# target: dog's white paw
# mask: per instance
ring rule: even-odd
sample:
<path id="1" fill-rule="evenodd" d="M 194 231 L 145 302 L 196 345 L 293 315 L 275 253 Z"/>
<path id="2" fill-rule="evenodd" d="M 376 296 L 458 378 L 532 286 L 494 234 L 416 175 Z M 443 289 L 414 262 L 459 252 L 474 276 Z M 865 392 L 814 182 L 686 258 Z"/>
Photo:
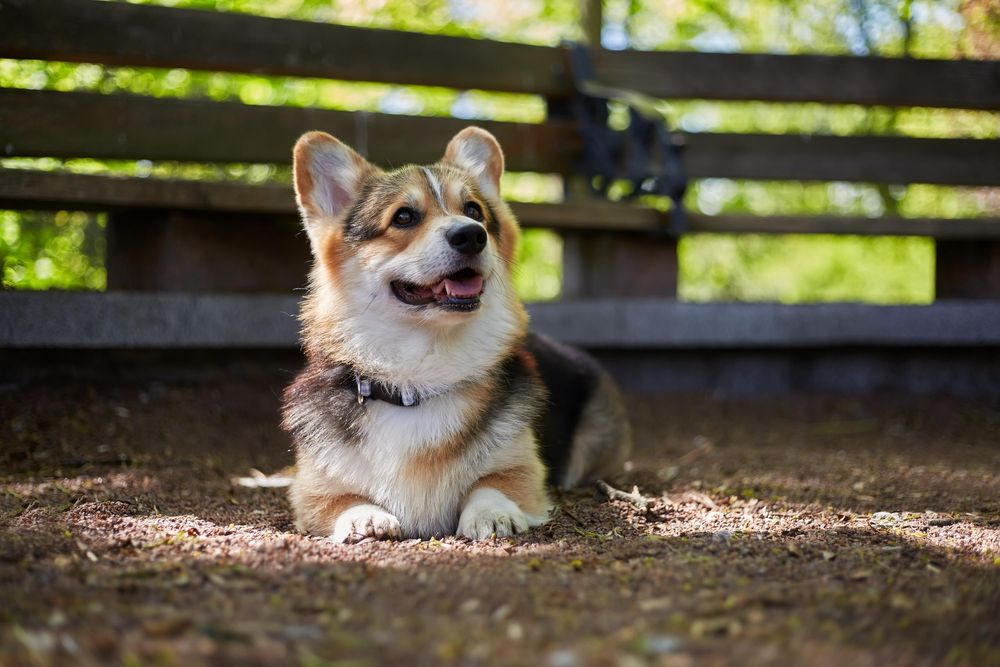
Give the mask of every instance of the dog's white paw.
<path id="1" fill-rule="evenodd" d="M 533 521 L 512 501 L 499 491 L 489 488 L 479 488 L 471 494 L 460 516 L 457 533 L 474 540 L 487 539 L 494 535 L 498 537 L 507 537 L 524 531 L 537 522 Z"/>
<path id="2" fill-rule="evenodd" d="M 352 543 L 370 537 L 378 539 L 390 539 L 399 538 L 401 534 L 400 523 L 396 517 L 375 505 L 366 503 L 352 506 L 339 515 L 335 521 L 331 538 L 337 542 Z"/>

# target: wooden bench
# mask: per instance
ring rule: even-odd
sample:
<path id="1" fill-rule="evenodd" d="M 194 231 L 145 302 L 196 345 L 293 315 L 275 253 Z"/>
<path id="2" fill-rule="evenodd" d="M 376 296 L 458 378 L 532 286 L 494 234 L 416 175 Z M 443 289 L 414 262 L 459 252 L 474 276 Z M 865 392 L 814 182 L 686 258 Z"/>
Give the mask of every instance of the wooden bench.
<path id="1" fill-rule="evenodd" d="M 0 150 L 4 156 L 202 162 L 289 164 L 292 142 L 304 131 L 322 128 L 365 150 L 368 158 L 382 164 L 435 161 L 449 137 L 472 121 L 494 133 L 505 148 L 509 170 L 576 176 L 581 144 L 573 119 L 559 113 L 573 93 L 565 49 L 347 27 L 215 12 L 82 0 L 4 0 L 0 5 L 0 57 L 323 78 L 523 93 L 544 96 L 552 113 L 541 123 L 518 123 L 91 93 L 0 89 Z M 210 347 L 294 346 L 294 327 L 283 324 L 295 300 L 252 295 L 289 292 L 303 284 L 309 253 L 298 229 L 291 190 L 285 186 L 115 177 L 0 168 L 0 208 L 107 211 L 108 295 L 0 294 L 0 307 L 18 315 L 19 326 L 0 327 L 1 345 L 14 350 L 74 343 L 80 347 L 158 347 L 212 340 Z M 830 305 L 821 319 L 815 309 L 766 305 L 677 305 L 676 239 L 664 235 L 665 213 L 649 208 L 571 198 L 557 204 L 512 203 L 524 226 L 557 230 L 565 240 L 563 299 L 574 301 L 574 326 L 563 326 L 567 304 L 533 305 L 535 322 L 561 336 L 599 348 L 709 348 L 718 344 L 696 321 L 734 313 L 726 345 L 806 347 L 951 346 L 980 349 L 1000 347 L 1000 327 L 996 327 L 1000 289 L 1000 219 L 949 219 L 884 217 L 691 215 L 687 233 L 728 232 L 930 236 L 937 240 L 936 290 L 939 299 L 978 299 L 986 301 L 908 309 Z M 606 85 L 670 99 L 745 100 L 1000 110 L 1000 62 L 591 50 L 597 78 Z M 989 186 L 1000 185 L 1000 141 L 901 137 L 686 133 L 685 163 L 692 179 L 715 178 Z M 271 336 L 254 344 L 236 324 L 219 323 L 206 339 L 191 331 L 165 338 L 156 318 L 126 318 L 122 309 L 176 308 L 176 320 L 196 328 L 200 323 L 182 316 L 194 299 L 153 293 L 200 293 L 199 302 L 234 308 L 221 293 L 245 292 L 239 308 Z M 580 324 L 608 316 L 607 298 L 622 302 L 620 317 L 646 317 L 651 324 L 687 333 L 646 336 L 638 343 L 616 330 L 588 339 Z M 924 327 L 940 313 L 953 329 L 980 332 L 970 336 L 939 335 L 910 340 L 891 333 L 898 327 Z M 68 341 L 44 322 L 58 308 L 76 309 L 74 334 Z M 95 332 L 111 316 L 130 321 L 130 338 L 109 338 Z M 828 329 L 833 317 L 865 317 L 862 333 Z M 629 306 L 622 298 L 658 298 Z"/>

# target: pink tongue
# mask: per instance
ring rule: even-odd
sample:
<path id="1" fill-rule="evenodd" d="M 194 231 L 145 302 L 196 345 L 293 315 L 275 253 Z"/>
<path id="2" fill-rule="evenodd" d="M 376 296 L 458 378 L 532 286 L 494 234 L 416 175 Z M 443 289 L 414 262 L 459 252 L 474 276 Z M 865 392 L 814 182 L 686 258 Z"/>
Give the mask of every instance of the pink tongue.
<path id="1" fill-rule="evenodd" d="M 468 278 L 460 279 L 459 280 L 447 278 L 443 281 L 447 293 L 453 296 L 462 297 L 471 297 L 479 295 L 482 291 L 483 287 L 483 278 L 480 274 Z"/>

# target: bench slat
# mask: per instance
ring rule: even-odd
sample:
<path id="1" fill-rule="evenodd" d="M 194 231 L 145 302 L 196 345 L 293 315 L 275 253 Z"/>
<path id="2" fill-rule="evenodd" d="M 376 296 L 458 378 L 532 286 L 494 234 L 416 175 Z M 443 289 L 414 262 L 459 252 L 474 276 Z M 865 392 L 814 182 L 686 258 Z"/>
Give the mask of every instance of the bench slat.
<path id="1" fill-rule="evenodd" d="M 595 71 L 600 81 L 626 89 L 637 90 L 654 97 L 672 99 L 740 100 L 896 106 L 916 106 L 992 110 L 1000 110 L 1000 61 L 957 61 L 904 58 L 798 55 L 698 53 L 649 51 L 600 51 L 595 56 Z"/>
<path id="2" fill-rule="evenodd" d="M 572 92 L 562 49 L 474 39 L 359 28 L 219 12 L 77 0 L 5 0 L 0 5 L 0 57 L 29 58 L 134 66 L 170 67 L 480 89 L 565 96 Z M 753 54 L 717 54 L 674 52 L 596 51 L 595 72 L 603 83 L 664 98 L 839 103 L 943 107 L 1000 110 L 1000 62 Z"/>
<path id="3" fill-rule="evenodd" d="M 472 121 L 449 118 L 365 113 L 119 95 L 0 89 L 0 147 L 7 156 L 79 157 L 224 162 L 289 162 L 294 139 L 307 130 L 323 129 L 356 146 L 367 145 L 369 158 L 381 164 L 427 163 L 439 159 L 449 138 Z M 714 177 L 772 180 L 835 180 L 890 183 L 929 183 L 949 185 L 1000 185 L 1000 140 L 939 139 L 875 136 L 820 136 L 698 133 L 686 135 L 686 167 L 693 178 Z M 494 133 L 504 147 L 508 166 L 513 171 L 572 173 L 580 139 L 569 121 L 538 124 L 479 121 L 475 123 Z"/>
<path id="4" fill-rule="evenodd" d="M 132 96 L 0 89 L 0 149 L 8 156 L 88 157 L 108 159 L 139 159 L 214 162 L 290 162 L 293 143 L 304 132 L 320 128 L 359 148 L 367 142 L 369 159 L 382 164 L 428 163 L 439 160 L 449 139 L 472 122 L 451 118 L 365 113 Z M 568 171 L 577 138 L 571 123 L 530 124 L 477 121 L 480 126 L 495 134 L 504 146 L 511 169 L 526 171 Z"/>
<path id="5" fill-rule="evenodd" d="M 850 304 L 797 305 L 712 303 L 696 304 L 657 299 L 541 303 L 529 305 L 533 328 L 568 342 L 596 349 L 797 348 L 869 346 L 944 346 L 967 347 L 1000 345 L 1000 304 L 985 302 L 941 302 L 928 306 L 881 306 Z M 105 293 L 28 292 L 0 292 L 0 348 L 97 348 L 293 348 L 298 345 L 297 296 L 109 292 Z"/>
<path id="6" fill-rule="evenodd" d="M 570 92 L 563 54 L 559 49 L 485 40 L 342 26 L 315 22 L 277 19 L 234 13 L 76 0 L 5 0 L 0 5 L 0 57 L 28 58 L 125 66 L 178 67 L 203 70 L 310 77 L 556 95 Z"/>
<path id="7" fill-rule="evenodd" d="M 120 210 L 125 209 L 180 210 L 228 213 L 258 213 L 294 216 L 296 212 L 291 188 L 273 184 L 250 185 L 237 183 L 155 179 L 7 169 L 0 168 L 0 207 L 30 209 Z M 691 214 L 689 227 L 692 232 L 795 234 L 905 235 L 973 239 L 1000 238 L 1000 219 L 871 218 L 840 216 L 772 216 L 730 215 L 710 216 Z M 647 232 L 662 228 L 666 223 L 665 213 L 650 208 L 596 201 L 583 203 L 510 203 L 522 226 L 568 230 Z"/>

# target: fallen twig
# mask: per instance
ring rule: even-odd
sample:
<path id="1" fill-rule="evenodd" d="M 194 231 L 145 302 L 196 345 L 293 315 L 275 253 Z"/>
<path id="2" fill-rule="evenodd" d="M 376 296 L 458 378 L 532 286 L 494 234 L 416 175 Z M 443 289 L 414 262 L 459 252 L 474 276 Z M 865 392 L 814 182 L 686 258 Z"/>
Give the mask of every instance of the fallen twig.
<path id="1" fill-rule="evenodd" d="M 293 478 L 288 474 L 288 469 L 283 470 L 271 475 L 268 475 L 256 469 L 250 469 L 250 476 L 233 478 L 232 483 L 239 486 L 254 488 L 278 488 L 290 486 Z"/>
<path id="2" fill-rule="evenodd" d="M 675 461 L 675 466 L 680 466 L 689 464 L 706 454 L 710 453 L 714 451 L 714 446 L 712 442 L 703 436 L 697 436 L 694 440 L 695 448 L 685 454 Z"/>
<path id="3" fill-rule="evenodd" d="M 684 499 L 692 501 L 702 505 L 707 508 L 713 510 L 717 509 L 717 505 L 710 497 L 703 493 L 695 491 L 690 491 L 684 494 Z"/>
<path id="4" fill-rule="evenodd" d="M 559 510 L 564 513 L 574 521 L 578 526 L 583 527 L 585 524 L 579 517 L 570 510 L 568 508 L 565 497 L 561 490 L 556 490 L 559 503 Z"/>
<path id="5" fill-rule="evenodd" d="M 697 436 L 694 440 L 695 448 L 680 457 L 671 465 L 658 471 L 657 476 L 664 482 L 671 482 L 679 476 L 682 467 L 690 464 L 705 455 L 714 451 L 714 446 L 711 441 L 703 436 Z"/>
<path id="6" fill-rule="evenodd" d="M 655 500 L 644 496 L 639 492 L 638 486 L 634 486 L 632 492 L 626 492 L 613 487 L 603 480 L 596 480 L 596 487 L 610 499 L 615 500 L 622 500 L 630 503 L 644 510 L 649 510 Z"/>

